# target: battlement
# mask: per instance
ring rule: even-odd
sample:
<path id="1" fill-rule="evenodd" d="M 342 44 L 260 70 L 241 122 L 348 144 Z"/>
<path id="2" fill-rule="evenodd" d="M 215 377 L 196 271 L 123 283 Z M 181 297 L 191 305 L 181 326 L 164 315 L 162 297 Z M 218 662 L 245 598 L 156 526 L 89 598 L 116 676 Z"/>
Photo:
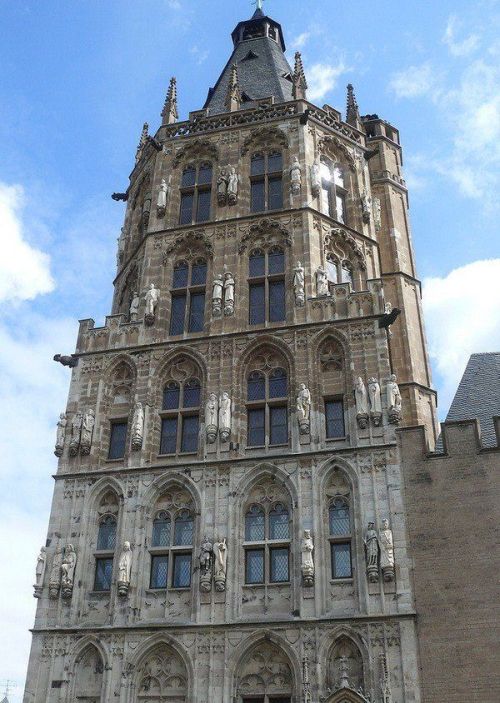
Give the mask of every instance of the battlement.
<path id="1" fill-rule="evenodd" d="M 493 445 L 483 443 L 481 432 L 481 423 L 476 419 L 447 421 L 441 423 L 441 435 L 435 450 L 431 450 L 424 426 L 402 428 L 397 431 L 402 452 L 409 459 L 433 459 L 445 457 L 471 456 L 487 452 L 498 452 L 500 448 L 500 416 L 493 416 L 493 422 L 497 442 Z"/>

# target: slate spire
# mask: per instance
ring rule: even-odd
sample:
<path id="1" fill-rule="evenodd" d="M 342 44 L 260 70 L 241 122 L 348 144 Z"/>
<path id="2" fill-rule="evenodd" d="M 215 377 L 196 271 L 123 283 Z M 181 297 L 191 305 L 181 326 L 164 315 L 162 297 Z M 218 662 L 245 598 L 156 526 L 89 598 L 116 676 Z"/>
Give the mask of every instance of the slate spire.
<path id="1" fill-rule="evenodd" d="M 171 77 L 169 86 L 164 105 L 161 115 L 162 119 L 162 125 L 167 125 L 176 122 L 178 118 L 177 99 L 177 92 L 176 77 Z"/>

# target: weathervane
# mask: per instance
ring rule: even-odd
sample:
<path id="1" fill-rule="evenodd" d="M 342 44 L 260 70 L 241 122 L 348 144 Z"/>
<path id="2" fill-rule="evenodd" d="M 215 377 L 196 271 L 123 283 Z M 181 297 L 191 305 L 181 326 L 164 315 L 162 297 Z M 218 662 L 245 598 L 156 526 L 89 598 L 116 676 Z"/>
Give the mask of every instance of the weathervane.
<path id="1" fill-rule="evenodd" d="M 262 10 L 263 8 L 263 1 L 265 0 L 253 0 L 255 1 L 251 3 L 254 5 L 256 5 L 256 9 L 258 10 Z"/>

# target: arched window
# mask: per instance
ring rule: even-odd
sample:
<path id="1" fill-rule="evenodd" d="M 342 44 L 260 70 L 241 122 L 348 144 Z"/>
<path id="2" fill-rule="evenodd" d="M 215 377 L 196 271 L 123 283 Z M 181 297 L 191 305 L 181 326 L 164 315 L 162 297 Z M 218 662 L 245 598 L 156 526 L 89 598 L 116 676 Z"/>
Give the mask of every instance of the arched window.
<path id="1" fill-rule="evenodd" d="M 190 263 L 183 261 L 179 262 L 174 266 L 171 295 L 171 308 L 170 335 L 180 335 L 186 332 L 202 332 L 204 328 L 205 298 L 205 292 L 207 273 L 207 262 L 200 259 Z"/>
<path id="2" fill-rule="evenodd" d="M 163 510 L 158 512 L 153 522 L 153 526 L 150 552 L 151 556 L 150 588 L 155 589 L 178 588 L 190 588 L 191 582 L 193 533 L 194 529 L 194 520 L 192 512 L 186 509 L 182 509 L 173 515 L 168 511 Z"/>
<path id="3" fill-rule="evenodd" d="M 260 212 L 268 210 L 275 210 L 283 208 L 283 188 L 282 184 L 283 170 L 283 162 L 281 153 L 278 151 L 272 151 L 268 153 L 256 153 L 251 156 L 251 212 Z"/>
<path id="4" fill-rule="evenodd" d="M 251 325 L 269 322 L 279 322 L 285 320 L 285 253 L 280 247 L 274 247 L 266 252 L 259 249 L 252 252 L 249 258 L 249 321 Z"/>
<path id="5" fill-rule="evenodd" d="M 346 383 L 344 354 L 342 348 L 334 338 L 327 338 L 321 345 L 319 351 L 319 358 L 321 365 L 321 388 L 324 405 L 325 429 L 325 436 L 327 440 L 334 440 L 345 439 L 346 435 L 345 418 L 345 387 Z"/>
<path id="6" fill-rule="evenodd" d="M 352 264 L 347 260 L 340 261 L 333 255 L 328 253 L 326 263 L 326 269 L 328 281 L 333 284 L 349 283 L 353 291 L 355 289 Z"/>
<path id="7" fill-rule="evenodd" d="M 352 578 L 352 559 L 351 550 L 352 534 L 350 510 L 349 505 L 346 499 L 342 497 L 334 497 L 329 506 L 329 535 L 331 558 L 331 569 L 332 579 Z"/>
<path id="8" fill-rule="evenodd" d="M 321 179 L 322 183 L 321 196 L 321 208 L 322 212 L 341 223 L 346 224 L 346 207 L 347 191 L 345 181 L 344 173 L 341 167 L 334 164 L 328 159 L 321 159 Z"/>
<path id="9" fill-rule="evenodd" d="M 261 641 L 246 653 L 236 671 L 236 692 L 235 703 L 290 703 L 294 692 L 292 667 L 289 658 L 280 648 L 270 641 Z M 298 695 L 294 700 L 303 700 Z"/>
<path id="10" fill-rule="evenodd" d="M 99 525 L 96 550 L 95 555 L 95 568 L 94 591 L 109 591 L 111 587 L 113 569 L 114 553 L 116 545 L 116 533 L 117 525 L 116 518 L 112 515 L 105 515 L 100 521 Z"/>
<path id="11" fill-rule="evenodd" d="M 246 585 L 266 583 L 281 583 L 290 581 L 289 555 L 290 551 L 290 522 L 288 509 L 283 503 L 277 502 L 269 508 L 256 504 L 251 505 L 245 513 L 245 581 Z"/>
<path id="12" fill-rule="evenodd" d="M 201 399 L 201 388 L 200 381 L 194 377 L 181 384 L 175 381 L 170 381 L 164 388 L 161 416 L 162 422 L 161 431 L 160 454 L 193 453 L 198 452 L 199 418 Z"/>
<path id="13" fill-rule="evenodd" d="M 180 221 L 181 225 L 197 222 L 203 222 L 210 219 L 211 201 L 211 195 L 213 172 L 212 163 L 203 163 L 198 166 L 190 165 L 185 168 L 182 175 L 181 186 Z"/>
<path id="14" fill-rule="evenodd" d="M 258 370 L 251 372 L 247 380 L 247 417 L 248 421 L 247 442 L 248 447 L 287 445 L 288 441 L 288 393 L 287 372 L 282 368 L 276 368 L 266 373 Z"/>

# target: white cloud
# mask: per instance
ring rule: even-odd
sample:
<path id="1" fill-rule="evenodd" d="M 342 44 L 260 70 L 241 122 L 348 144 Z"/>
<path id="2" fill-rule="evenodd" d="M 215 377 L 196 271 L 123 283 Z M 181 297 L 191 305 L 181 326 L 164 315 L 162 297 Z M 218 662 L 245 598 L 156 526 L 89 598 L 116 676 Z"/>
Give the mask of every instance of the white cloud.
<path id="1" fill-rule="evenodd" d="M 292 40 L 291 44 L 292 48 L 296 49 L 300 49 L 304 47 L 313 34 L 309 31 L 305 31 Z"/>
<path id="2" fill-rule="evenodd" d="M 439 78 L 435 70 L 429 61 L 422 64 L 409 67 L 394 74 L 389 84 L 389 89 L 393 91 L 398 98 L 415 98 L 430 94 L 433 90 L 437 88 Z"/>
<path id="3" fill-rule="evenodd" d="M 423 281 L 423 303 L 429 347 L 429 352 L 439 379 L 440 392 L 439 405 L 442 412 L 446 412 L 453 397 L 470 355 L 476 352 L 500 351 L 500 316 L 497 311 L 500 298 L 500 258 L 473 262 L 453 270 L 447 275 L 441 278 L 428 278 Z"/>
<path id="4" fill-rule="evenodd" d="M 463 25 L 463 23 L 455 16 L 453 15 L 449 17 L 443 38 L 443 42 L 447 45 L 452 55 L 456 57 L 464 57 L 469 55 L 475 51 L 479 45 L 479 36 L 476 34 L 471 34 L 461 40 L 457 40 L 456 35 Z"/>
<path id="5" fill-rule="evenodd" d="M 306 76 L 308 84 L 308 99 L 313 102 L 322 99 L 336 87 L 339 77 L 348 70 L 343 61 L 341 61 L 335 65 L 320 63 L 314 64 L 307 68 L 306 72 Z"/>
<path id="6" fill-rule="evenodd" d="M 190 53 L 195 59 L 198 66 L 205 62 L 209 55 L 209 51 L 205 49 L 201 49 L 196 45 L 190 48 Z"/>
<path id="7" fill-rule="evenodd" d="M 48 255 L 30 245 L 26 240 L 25 227 L 22 217 L 22 211 L 26 204 L 23 187 L 16 185 L 9 185 L 0 182 L 0 231 L 2 235 L 2 244 L 3 250 L 0 259 L 0 301 L 19 301 L 33 299 L 38 295 L 50 292 L 54 289 L 54 283 L 50 271 L 50 259 Z"/>

